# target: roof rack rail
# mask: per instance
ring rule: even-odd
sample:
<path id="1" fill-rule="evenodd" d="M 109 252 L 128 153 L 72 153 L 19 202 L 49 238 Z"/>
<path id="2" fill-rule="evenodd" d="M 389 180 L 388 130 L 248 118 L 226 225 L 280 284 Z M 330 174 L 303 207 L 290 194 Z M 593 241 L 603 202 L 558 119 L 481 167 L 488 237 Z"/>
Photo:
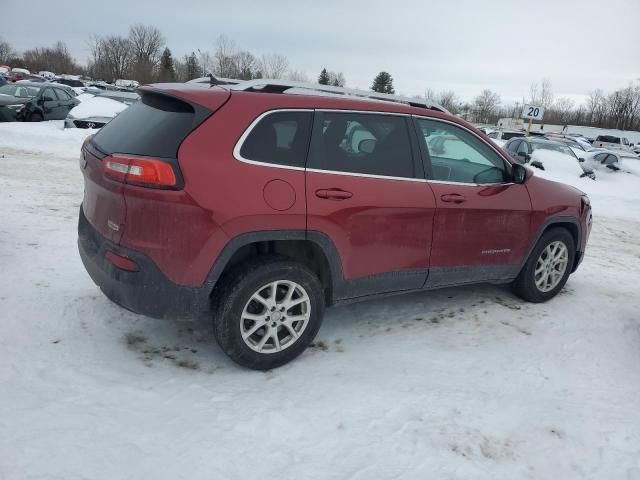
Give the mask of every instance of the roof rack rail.
<path id="1" fill-rule="evenodd" d="M 364 99 L 400 103 L 415 107 L 431 109 L 446 113 L 450 113 L 445 108 L 438 104 L 423 100 L 418 98 L 414 98 L 363 90 L 352 89 L 341 87 L 301 82 L 283 80 L 263 79 L 255 79 L 228 86 L 231 90 L 240 91 L 275 93 L 284 93 L 291 89 L 295 91 L 289 93 L 301 93 L 294 90 L 303 90 L 331 96 L 337 95 L 342 96 L 352 96 Z"/>

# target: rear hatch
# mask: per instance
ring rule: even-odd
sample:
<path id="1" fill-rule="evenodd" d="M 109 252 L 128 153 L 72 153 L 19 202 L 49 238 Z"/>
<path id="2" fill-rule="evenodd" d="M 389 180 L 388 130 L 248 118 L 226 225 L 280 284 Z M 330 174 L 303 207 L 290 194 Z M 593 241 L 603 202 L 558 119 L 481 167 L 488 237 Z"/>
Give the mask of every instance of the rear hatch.
<path id="1" fill-rule="evenodd" d="M 224 103 L 230 94 L 221 91 L 208 97 L 207 108 L 190 100 L 190 98 L 203 99 L 202 92 L 194 93 L 171 84 L 171 89 L 145 87 L 140 90 L 141 99 L 118 115 L 85 143 L 81 153 L 81 162 L 85 183 L 83 210 L 87 219 L 100 234 L 118 245 L 126 228 L 126 206 L 125 189 L 127 184 L 162 190 L 179 190 L 184 187 L 177 159 L 179 147 L 185 138 L 219 107 Z"/>

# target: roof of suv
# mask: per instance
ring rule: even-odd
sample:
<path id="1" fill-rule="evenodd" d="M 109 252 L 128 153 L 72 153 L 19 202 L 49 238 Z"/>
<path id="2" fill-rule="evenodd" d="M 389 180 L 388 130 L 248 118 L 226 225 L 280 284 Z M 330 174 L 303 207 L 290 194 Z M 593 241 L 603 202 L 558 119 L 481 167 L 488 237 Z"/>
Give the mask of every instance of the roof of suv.
<path id="1" fill-rule="evenodd" d="M 431 108 L 420 107 L 394 101 L 348 95 L 329 94 L 313 90 L 303 90 L 295 87 L 294 92 L 273 93 L 269 91 L 249 90 L 239 90 L 230 86 L 209 85 L 201 83 L 165 83 L 146 85 L 138 88 L 143 92 L 160 92 L 202 105 L 209 108 L 216 109 L 220 106 L 220 96 L 230 95 L 254 99 L 262 103 L 269 109 L 303 108 L 312 109 L 317 108 L 321 109 L 354 110 L 419 115 L 446 119 L 464 125 L 469 125 L 459 118 L 447 112 Z"/>

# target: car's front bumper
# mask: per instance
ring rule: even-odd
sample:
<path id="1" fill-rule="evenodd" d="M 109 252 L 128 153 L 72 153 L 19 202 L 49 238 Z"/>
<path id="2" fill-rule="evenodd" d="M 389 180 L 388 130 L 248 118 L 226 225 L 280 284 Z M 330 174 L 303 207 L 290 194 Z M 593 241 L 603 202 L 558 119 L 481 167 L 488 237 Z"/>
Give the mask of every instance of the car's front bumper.
<path id="1" fill-rule="evenodd" d="M 112 301 L 131 311 L 157 318 L 173 318 L 192 319 L 206 317 L 210 312 L 209 288 L 203 287 L 191 287 L 178 285 L 170 281 L 150 258 L 138 252 L 117 245 L 103 237 L 87 220 L 81 205 L 78 228 L 78 243 L 80 256 L 87 271 L 93 280 Z M 140 268 L 134 272 L 120 269 L 104 256 L 109 251 L 134 261 Z"/>

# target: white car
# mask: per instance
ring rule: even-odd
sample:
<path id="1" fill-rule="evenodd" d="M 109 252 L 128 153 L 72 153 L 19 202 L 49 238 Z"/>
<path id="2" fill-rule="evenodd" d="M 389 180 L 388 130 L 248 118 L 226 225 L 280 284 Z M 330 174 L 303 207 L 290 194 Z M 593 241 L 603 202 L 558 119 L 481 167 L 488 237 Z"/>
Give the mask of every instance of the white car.
<path id="1" fill-rule="evenodd" d="M 599 135 L 593 143 L 593 147 L 597 148 L 601 148 L 610 150 L 615 149 L 619 149 L 625 151 L 631 151 L 630 141 L 625 137 L 621 137 L 613 135 Z"/>
<path id="2" fill-rule="evenodd" d="M 584 163 L 591 168 L 601 170 L 617 171 L 622 169 L 622 165 L 631 162 L 637 162 L 640 166 L 640 158 L 632 153 L 619 150 L 596 150 L 598 151 L 589 152 L 585 157 Z"/>
<path id="3" fill-rule="evenodd" d="M 84 98 L 82 102 L 71 110 L 65 120 L 65 128 L 85 128 L 94 129 L 102 127 L 130 105 L 136 102 L 139 98 L 138 94 L 129 92 L 108 92 L 104 91 L 90 98 Z"/>

